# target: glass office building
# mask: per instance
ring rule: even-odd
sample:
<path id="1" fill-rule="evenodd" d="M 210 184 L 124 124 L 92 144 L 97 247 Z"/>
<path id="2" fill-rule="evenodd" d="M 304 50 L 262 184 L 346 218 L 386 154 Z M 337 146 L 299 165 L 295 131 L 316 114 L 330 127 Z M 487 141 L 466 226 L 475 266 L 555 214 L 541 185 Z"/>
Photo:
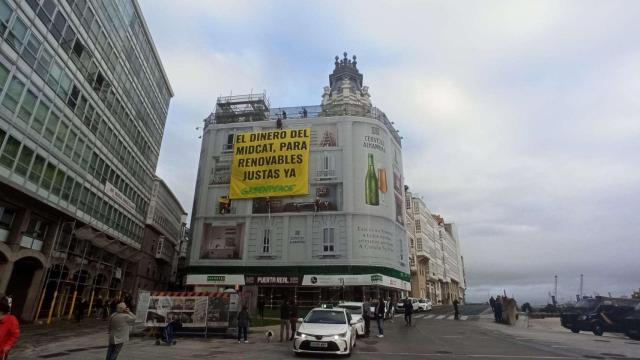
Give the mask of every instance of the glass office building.
<path id="1" fill-rule="evenodd" d="M 111 297 L 128 290 L 127 265 L 136 260 L 140 249 L 167 112 L 173 93 L 136 0 L 0 0 L 0 293 L 13 295 L 17 315 L 33 320 L 39 307 L 44 314 L 56 288 L 60 296 L 53 314 L 62 314 L 71 305 L 70 294 L 77 289 L 79 295 L 87 297 Z"/>

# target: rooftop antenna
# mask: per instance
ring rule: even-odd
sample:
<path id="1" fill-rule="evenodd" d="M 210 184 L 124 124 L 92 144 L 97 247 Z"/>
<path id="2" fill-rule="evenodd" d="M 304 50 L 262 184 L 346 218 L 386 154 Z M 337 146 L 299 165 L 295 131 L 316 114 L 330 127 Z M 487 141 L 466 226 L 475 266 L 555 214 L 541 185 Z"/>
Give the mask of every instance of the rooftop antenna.
<path id="1" fill-rule="evenodd" d="M 558 291 L 558 276 L 556 275 L 554 275 L 554 280 L 555 278 L 554 285 L 554 293 L 555 299 L 557 299 Z"/>
<path id="2" fill-rule="evenodd" d="M 580 277 L 580 286 L 579 291 L 580 299 L 582 299 L 583 295 L 583 274 L 581 274 Z"/>

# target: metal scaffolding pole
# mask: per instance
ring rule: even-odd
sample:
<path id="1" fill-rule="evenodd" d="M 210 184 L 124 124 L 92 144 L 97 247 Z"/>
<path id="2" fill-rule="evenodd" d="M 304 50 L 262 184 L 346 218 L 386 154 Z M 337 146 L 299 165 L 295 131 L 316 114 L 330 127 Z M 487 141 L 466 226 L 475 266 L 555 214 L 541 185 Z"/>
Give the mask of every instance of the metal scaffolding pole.
<path id="1" fill-rule="evenodd" d="M 74 292 L 73 292 L 71 305 L 68 316 L 68 320 L 70 320 L 72 316 L 74 308 L 75 308 L 75 303 L 77 295 L 77 291 L 80 278 L 82 275 L 83 268 L 86 254 L 88 246 L 87 242 L 85 240 L 85 244 L 81 262 L 80 268 L 78 272 L 78 275 L 75 283 Z"/>
<path id="2" fill-rule="evenodd" d="M 47 321 L 47 325 L 51 324 L 54 309 L 57 298 L 60 283 L 62 279 L 63 270 L 65 265 L 68 258 L 69 249 L 71 244 L 73 233 L 75 230 L 75 226 L 76 222 L 74 219 L 73 224 L 73 229 L 69 237 L 69 239 L 65 253 L 65 256 L 62 264 L 60 270 L 54 293 L 52 302 L 50 307 Z M 64 230 L 61 228 L 61 237 Z"/>
<path id="3" fill-rule="evenodd" d="M 54 241 L 51 248 L 49 252 L 47 261 L 48 267 L 45 277 L 40 298 L 38 303 L 37 310 L 35 316 L 34 321 L 38 321 L 40 313 L 41 312 L 44 299 L 46 296 L 48 283 L 50 279 L 52 267 L 51 261 L 52 255 L 62 235 L 64 224 L 72 223 L 74 222 L 60 222 L 60 226 L 58 232 L 54 238 Z"/>
<path id="4" fill-rule="evenodd" d="M 88 312 L 89 310 L 89 315 L 87 316 L 91 316 L 91 311 L 93 307 L 93 304 L 95 292 L 95 287 L 96 283 L 99 273 L 99 267 L 101 266 L 103 255 L 105 250 L 101 248 L 100 256 L 97 263 L 96 270 L 96 275 L 95 275 L 93 280 L 92 281 L 91 293 L 89 307 Z"/>

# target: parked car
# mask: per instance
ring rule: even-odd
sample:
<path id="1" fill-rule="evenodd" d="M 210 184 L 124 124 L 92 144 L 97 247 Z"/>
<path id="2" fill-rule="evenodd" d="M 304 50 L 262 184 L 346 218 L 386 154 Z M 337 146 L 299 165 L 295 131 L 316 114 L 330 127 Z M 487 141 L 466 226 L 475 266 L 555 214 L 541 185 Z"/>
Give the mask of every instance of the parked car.
<path id="1" fill-rule="evenodd" d="M 365 333 L 365 326 L 363 318 L 364 307 L 364 303 L 360 302 L 340 302 L 337 306 L 337 308 L 344 308 L 350 313 L 352 318 L 356 323 L 355 327 L 357 336 L 363 336 Z"/>
<path id="2" fill-rule="evenodd" d="M 404 305 L 406 300 L 408 300 L 411 304 L 413 308 L 413 311 L 416 312 L 419 310 L 418 299 L 416 298 L 408 298 L 404 299 L 401 299 L 396 305 L 396 313 L 403 313 L 404 311 Z"/>
<path id="3" fill-rule="evenodd" d="M 638 304 L 639 300 L 629 299 L 622 299 L 602 297 L 596 297 L 594 298 L 584 299 L 578 302 L 575 307 L 561 313 L 561 325 L 569 329 L 575 333 L 582 331 L 591 331 L 596 335 L 600 336 L 605 332 L 624 332 L 623 320 L 634 311 L 634 307 Z"/>
<path id="4" fill-rule="evenodd" d="M 418 299 L 418 311 L 428 311 L 432 310 L 432 304 L 431 300 L 425 299 Z"/>
<path id="5" fill-rule="evenodd" d="M 325 308 L 315 308 L 310 311 L 305 318 L 299 320 L 300 325 L 294 336 L 293 349 L 294 354 L 298 355 L 302 353 L 321 353 L 325 354 L 329 353 L 345 355 L 349 356 L 356 345 L 356 331 L 355 327 L 357 323 L 346 309 L 337 307 L 331 309 Z"/>
<path id="6" fill-rule="evenodd" d="M 635 308 L 634 312 L 627 316 L 624 320 L 623 326 L 625 334 L 630 338 L 636 340 L 640 340 L 640 303 Z"/>

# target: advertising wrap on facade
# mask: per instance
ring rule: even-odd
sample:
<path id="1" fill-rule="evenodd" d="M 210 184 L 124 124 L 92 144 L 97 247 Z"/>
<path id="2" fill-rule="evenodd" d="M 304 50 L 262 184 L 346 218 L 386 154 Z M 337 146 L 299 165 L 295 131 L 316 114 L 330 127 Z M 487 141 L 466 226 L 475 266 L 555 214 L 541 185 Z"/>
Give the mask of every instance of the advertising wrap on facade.
<path id="1" fill-rule="evenodd" d="M 204 224 L 203 228 L 203 238 L 200 250 L 200 259 L 240 259 L 242 255 L 244 231 L 244 224 L 214 226 L 210 224 Z"/>
<path id="2" fill-rule="evenodd" d="M 375 125 L 364 123 L 354 123 L 353 130 L 353 146 L 354 180 L 356 185 L 355 204 L 356 211 L 368 213 L 372 215 L 383 216 L 394 220 L 400 224 L 404 224 L 404 219 L 402 203 L 403 193 L 402 161 L 399 147 L 387 133 L 385 129 Z"/>
<path id="3" fill-rule="evenodd" d="M 284 196 L 305 195 L 309 194 L 309 162 L 311 142 L 311 128 L 287 129 L 236 134 L 231 171 L 230 194 L 230 199 L 245 199 L 263 197 L 277 197 Z"/>
<path id="4" fill-rule="evenodd" d="M 161 296 L 150 296 L 148 299 L 148 304 L 145 322 L 146 326 L 164 326 L 174 320 L 180 320 L 184 327 L 201 327 L 205 326 L 207 317 L 208 296 L 181 297 Z"/>

